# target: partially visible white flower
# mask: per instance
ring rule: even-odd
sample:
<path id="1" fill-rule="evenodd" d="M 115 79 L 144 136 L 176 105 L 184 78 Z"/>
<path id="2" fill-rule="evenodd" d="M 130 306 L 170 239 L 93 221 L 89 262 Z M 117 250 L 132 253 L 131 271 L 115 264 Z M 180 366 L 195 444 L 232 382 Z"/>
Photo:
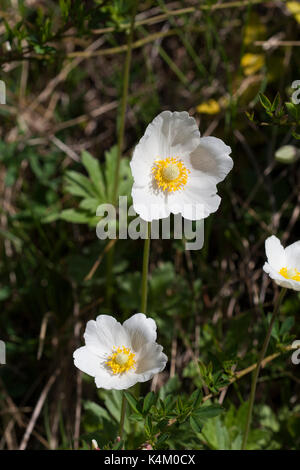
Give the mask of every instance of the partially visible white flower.
<path id="1" fill-rule="evenodd" d="M 98 316 L 96 321 L 90 320 L 87 324 L 84 336 L 86 345 L 76 350 L 73 355 L 75 367 L 95 378 L 97 388 L 112 389 L 126 389 L 139 382 L 144 382 L 149 380 L 156 374 L 160 372 L 165 368 L 167 361 L 167 356 L 162 352 L 164 348 L 156 343 L 156 324 L 154 320 L 139 312 L 127 320 L 122 325 L 111 316 L 105 315 Z"/>
<path id="2" fill-rule="evenodd" d="M 281 163 L 290 164 L 294 163 L 299 157 L 300 155 L 300 150 L 296 147 L 292 145 L 285 145 L 281 147 L 275 152 L 275 159 Z"/>
<path id="3" fill-rule="evenodd" d="M 217 184 L 224 179 L 233 166 L 233 162 L 229 155 L 232 149 L 217 137 L 200 137 L 200 133 L 195 119 L 186 112 L 177 112 L 163 111 L 148 126 L 143 136 L 136 147 L 130 164 L 134 182 L 132 190 L 133 206 L 142 219 L 149 221 L 168 217 L 171 213 L 176 214 L 180 213 L 184 218 L 191 220 L 203 219 L 218 209 L 221 199 L 217 194 Z"/>
<path id="4" fill-rule="evenodd" d="M 264 271 L 280 286 L 298 291 L 300 291 L 300 240 L 283 249 L 280 240 L 273 235 L 266 240 L 265 245 L 267 260 L 263 267 Z"/>
<path id="5" fill-rule="evenodd" d="M 94 439 L 92 439 L 92 450 L 100 450 L 100 449 L 96 440 Z"/>

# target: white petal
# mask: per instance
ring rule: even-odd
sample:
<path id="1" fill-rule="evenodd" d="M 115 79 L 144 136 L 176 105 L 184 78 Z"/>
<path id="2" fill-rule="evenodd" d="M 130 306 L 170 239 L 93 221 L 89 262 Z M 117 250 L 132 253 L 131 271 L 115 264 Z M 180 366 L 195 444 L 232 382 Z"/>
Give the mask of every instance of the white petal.
<path id="1" fill-rule="evenodd" d="M 172 213 L 181 213 L 183 217 L 189 220 L 199 220 L 207 217 L 218 209 L 221 199 L 217 194 L 217 190 L 215 182 L 211 181 L 202 175 L 200 176 L 194 176 L 189 178 L 185 188 L 170 195 L 169 200 L 169 206 Z"/>
<path id="2" fill-rule="evenodd" d="M 140 351 L 137 359 L 137 363 L 136 374 L 139 375 L 139 382 L 143 382 L 148 380 L 161 371 L 165 368 L 168 359 L 166 355 L 162 352 L 163 350 L 162 346 L 161 346 L 156 343 L 146 343 Z"/>
<path id="3" fill-rule="evenodd" d="M 146 135 L 141 139 L 139 143 L 134 150 L 132 159 L 130 163 L 131 170 L 134 181 L 137 186 L 142 187 L 147 184 L 152 178 L 152 170 L 155 160 L 159 157 L 159 153 L 158 146 L 159 142 L 154 134 L 148 137 Z"/>
<path id="4" fill-rule="evenodd" d="M 96 321 L 91 320 L 87 324 L 86 330 L 84 334 L 86 345 L 91 352 L 98 353 L 110 353 L 114 347 L 124 346 L 129 348 L 131 345 L 129 336 L 123 326 L 112 317 L 107 315 L 101 315 L 97 317 Z"/>
<path id="5" fill-rule="evenodd" d="M 123 323 L 124 328 L 127 330 L 130 336 L 131 340 L 132 347 L 134 351 L 139 351 L 143 346 L 145 344 L 149 342 L 155 342 L 157 336 L 156 329 L 156 325 L 155 321 L 151 318 L 147 318 L 143 313 L 139 313 L 134 315 Z"/>
<path id="6" fill-rule="evenodd" d="M 102 355 L 107 353 L 111 351 L 111 346 L 108 345 L 99 335 L 97 325 L 95 320 L 91 320 L 87 322 L 86 329 L 84 335 L 83 334 L 85 341 L 86 345 L 90 351 L 96 355 Z"/>
<path id="7" fill-rule="evenodd" d="M 299 281 L 291 280 L 291 288 L 296 291 L 300 291 L 300 283 Z"/>
<path id="8" fill-rule="evenodd" d="M 102 358 L 94 354 L 84 346 L 79 348 L 73 353 L 74 363 L 77 368 L 89 375 L 94 377 L 100 372 L 102 368 L 101 363 L 102 365 Z"/>
<path id="9" fill-rule="evenodd" d="M 265 246 L 266 254 L 268 262 L 272 267 L 275 271 L 280 271 L 281 268 L 286 266 L 286 257 L 284 248 L 282 246 L 280 241 L 276 236 L 272 235 L 271 237 L 267 238 L 265 242 Z"/>
<path id="10" fill-rule="evenodd" d="M 156 152 L 155 158 L 161 158 L 174 157 L 178 156 L 182 157 L 187 154 L 192 152 L 197 146 L 200 140 L 200 133 L 195 119 L 186 112 L 176 112 L 164 111 L 157 116 L 148 126 L 143 137 L 143 143 L 147 141 L 151 136 L 155 137 L 157 144 L 153 149 L 153 143 L 151 140 L 151 145 L 145 148 L 155 154 Z"/>
<path id="11" fill-rule="evenodd" d="M 120 374 L 113 374 L 108 371 L 104 368 L 102 368 L 95 378 L 95 383 L 98 388 L 111 389 L 121 390 L 130 388 L 138 382 L 138 377 L 135 373 L 130 371 L 126 373 Z"/>
<path id="12" fill-rule="evenodd" d="M 168 217 L 170 215 L 170 211 L 168 205 L 168 199 L 167 195 L 162 192 L 164 191 L 155 191 L 150 187 L 144 187 L 140 188 L 134 182 L 132 189 L 133 206 L 135 211 L 143 220 L 148 221 L 156 220 L 162 218 Z"/>
<path id="13" fill-rule="evenodd" d="M 289 279 L 287 279 L 274 269 L 269 263 L 265 263 L 263 267 L 263 269 L 270 277 L 272 279 L 276 282 L 276 284 L 282 287 L 295 289 L 294 288 L 294 284 L 292 283 L 296 282 Z"/>
<path id="14" fill-rule="evenodd" d="M 233 160 L 228 156 L 231 152 L 231 148 L 225 144 L 222 140 L 215 137 L 210 136 L 201 138 L 198 147 L 188 156 L 188 167 L 201 174 L 209 178 L 217 184 L 219 182 L 223 180 L 231 170 L 233 166 Z"/>
<path id="15" fill-rule="evenodd" d="M 178 157 L 182 158 L 186 156 L 196 148 L 200 141 L 200 133 L 196 121 L 186 112 L 176 112 L 164 111 L 157 116 L 147 127 L 144 135 L 139 142 L 134 151 L 130 166 L 135 183 L 138 186 L 146 185 L 149 181 L 153 164 L 156 159 L 164 159 L 168 157 Z"/>
<path id="16" fill-rule="evenodd" d="M 289 268 L 296 268 L 299 272 L 300 270 L 300 241 L 298 241 L 286 247 L 285 251 L 287 266 Z"/>

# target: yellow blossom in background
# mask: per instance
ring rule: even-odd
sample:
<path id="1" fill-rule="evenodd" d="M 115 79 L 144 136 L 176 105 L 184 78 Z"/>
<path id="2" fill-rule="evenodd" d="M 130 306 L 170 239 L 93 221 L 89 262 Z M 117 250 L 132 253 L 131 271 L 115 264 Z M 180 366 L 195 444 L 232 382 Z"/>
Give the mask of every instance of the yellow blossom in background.
<path id="1" fill-rule="evenodd" d="M 212 99 L 209 100 L 200 104 L 196 107 L 197 112 L 200 113 L 213 115 L 214 114 L 218 114 L 221 110 L 221 108 L 219 104 L 216 100 Z"/>
<path id="2" fill-rule="evenodd" d="M 243 40 L 244 44 L 252 46 L 254 42 L 258 40 L 264 40 L 266 37 L 267 30 L 264 24 L 260 22 L 261 20 L 259 15 L 253 12 L 250 16 L 250 20 L 244 29 Z"/>
<path id="3" fill-rule="evenodd" d="M 296 1 L 286 2 L 287 9 L 291 12 L 298 23 L 300 23 L 300 3 Z"/>
<path id="4" fill-rule="evenodd" d="M 241 65 L 246 76 L 252 75 L 259 71 L 265 64 L 265 58 L 263 54 L 259 54 L 247 53 L 245 54 L 244 54 L 241 60 Z"/>

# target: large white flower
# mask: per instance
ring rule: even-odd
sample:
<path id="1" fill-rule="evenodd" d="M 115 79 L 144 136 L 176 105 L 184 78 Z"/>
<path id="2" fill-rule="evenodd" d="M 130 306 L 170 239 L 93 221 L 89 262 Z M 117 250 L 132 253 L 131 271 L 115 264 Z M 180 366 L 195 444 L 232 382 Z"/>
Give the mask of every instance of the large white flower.
<path id="1" fill-rule="evenodd" d="M 84 337 L 86 345 L 76 350 L 73 355 L 75 367 L 94 377 L 97 388 L 114 389 L 126 389 L 138 382 L 145 382 L 164 369 L 167 361 L 167 356 L 162 352 L 163 348 L 156 343 L 156 324 L 154 320 L 139 312 L 127 320 L 122 325 L 113 317 L 106 315 L 101 315 L 87 323 Z"/>
<path id="2" fill-rule="evenodd" d="M 294 243 L 285 248 L 283 248 L 279 239 L 273 235 L 266 240 L 265 245 L 267 260 L 263 267 L 264 271 L 279 285 L 286 288 L 290 288 L 297 291 L 300 291 L 300 240 Z"/>
<path id="3" fill-rule="evenodd" d="M 200 133 L 195 119 L 186 112 L 177 112 L 163 111 L 148 126 L 143 136 L 136 147 L 130 164 L 134 181 L 132 190 L 133 206 L 142 219 L 149 221 L 168 217 L 171 213 L 176 214 L 180 213 L 184 218 L 191 220 L 203 219 L 218 209 L 221 199 L 217 194 L 217 184 L 224 179 L 233 166 L 233 162 L 229 155 L 232 149 L 217 137 L 200 137 Z"/>

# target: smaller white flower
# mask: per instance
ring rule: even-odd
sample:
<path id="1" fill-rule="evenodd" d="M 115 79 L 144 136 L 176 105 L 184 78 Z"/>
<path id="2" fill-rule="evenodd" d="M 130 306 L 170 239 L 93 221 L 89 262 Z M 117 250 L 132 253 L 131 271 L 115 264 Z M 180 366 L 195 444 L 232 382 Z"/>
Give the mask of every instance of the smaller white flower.
<path id="1" fill-rule="evenodd" d="M 298 291 L 300 291 L 300 240 L 294 243 L 285 248 L 283 248 L 279 239 L 273 235 L 266 240 L 265 245 L 267 260 L 263 267 L 264 271 L 280 286 Z"/>
<path id="2" fill-rule="evenodd" d="M 127 320 L 122 325 L 113 317 L 106 315 L 101 315 L 87 323 L 84 337 L 86 345 L 76 350 L 73 355 L 75 367 L 95 378 L 97 388 L 125 390 L 138 382 L 144 382 L 149 380 L 165 368 L 168 358 L 163 352 L 163 347 L 156 343 L 156 324 L 154 320 L 139 312 Z"/>

